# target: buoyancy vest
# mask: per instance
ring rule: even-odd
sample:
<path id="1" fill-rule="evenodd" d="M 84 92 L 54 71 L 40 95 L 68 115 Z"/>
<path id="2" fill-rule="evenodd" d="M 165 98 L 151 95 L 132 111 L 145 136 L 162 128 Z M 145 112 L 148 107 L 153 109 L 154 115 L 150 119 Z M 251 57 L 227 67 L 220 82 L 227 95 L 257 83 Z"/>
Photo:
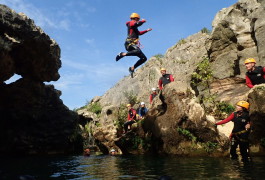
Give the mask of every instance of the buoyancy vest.
<path id="1" fill-rule="evenodd" d="M 265 83 L 263 68 L 262 66 L 258 66 L 256 67 L 255 67 L 254 71 L 248 72 L 246 72 L 246 74 L 249 78 L 250 79 L 252 84 L 255 85 Z"/>
<path id="2" fill-rule="evenodd" d="M 170 79 L 170 74 L 167 74 L 163 75 L 160 79 L 162 82 L 163 86 L 164 86 L 169 83 L 171 82 Z"/>
<path id="3" fill-rule="evenodd" d="M 134 111 L 134 109 L 130 109 L 128 113 L 129 113 L 129 117 L 132 118 L 132 116 L 134 120 L 136 120 L 136 114 L 134 114 L 135 109 Z M 133 117 L 133 116 L 134 116 L 135 117 Z"/>
<path id="4" fill-rule="evenodd" d="M 244 111 L 243 113 L 242 111 L 242 114 L 237 113 L 239 112 L 234 112 L 234 117 L 232 121 L 233 123 L 234 121 L 234 127 L 232 131 L 232 135 L 236 135 L 237 136 L 241 139 L 247 139 L 248 137 L 248 130 L 247 132 L 245 126 L 250 122 L 249 113 Z"/>
<path id="5" fill-rule="evenodd" d="M 158 95 L 156 93 L 152 93 L 151 96 L 151 100 L 152 100 Z"/>

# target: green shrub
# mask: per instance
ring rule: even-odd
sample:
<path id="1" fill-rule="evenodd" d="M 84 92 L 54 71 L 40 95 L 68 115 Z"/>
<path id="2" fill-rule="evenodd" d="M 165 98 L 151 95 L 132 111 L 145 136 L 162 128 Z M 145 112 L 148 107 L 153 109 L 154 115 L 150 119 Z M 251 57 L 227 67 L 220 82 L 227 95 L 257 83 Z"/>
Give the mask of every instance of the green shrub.
<path id="1" fill-rule="evenodd" d="M 197 66 L 196 70 L 191 76 L 191 83 L 196 86 L 201 85 L 205 87 L 209 87 L 210 82 L 213 80 L 213 72 L 210 67 L 210 63 L 208 58 L 205 57 Z"/>
<path id="2" fill-rule="evenodd" d="M 96 103 L 92 103 L 88 105 L 87 109 L 92 112 L 98 115 L 99 116 L 101 114 L 102 108 L 99 102 L 94 102 Z"/>
<path id="3" fill-rule="evenodd" d="M 212 32 L 210 30 L 205 27 L 202 29 L 201 28 L 201 33 L 211 34 L 210 33 Z"/>
<path id="4" fill-rule="evenodd" d="M 154 55 L 155 58 L 159 59 L 164 57 L 164 55 L 163 55 L 159 53 L 159 54 Z"/>
<path id="5" fill-rule="evenodd" d="M 211 153 L 212 152 L 218 148 L 218 143 L 216 143 L 208 141 L 209 142 L 203 143 L 201 143 L 206 152 Z"/>
<path id="6" fill-rule="evenodd" d="M 128 114 L 127 109 L 127 108 L 125 104 L 124 104 L 120 105 L 120 107 L 118 109 L 116 122 L 115 120 L 114 124 L 115 122 L 115 126 L 117 126 L 119 128 L 123 128 L 123 125 L 127 118 L 127 112 Z"/>
<path id="7" fill-rule="evenodd" d="M 125 91 L 124 94 L 125 98 L 126 98 L 128 103 L 132 105 L 132 106 L 137 103 L 137 96 L 135 95 L 133 91 Z"/>

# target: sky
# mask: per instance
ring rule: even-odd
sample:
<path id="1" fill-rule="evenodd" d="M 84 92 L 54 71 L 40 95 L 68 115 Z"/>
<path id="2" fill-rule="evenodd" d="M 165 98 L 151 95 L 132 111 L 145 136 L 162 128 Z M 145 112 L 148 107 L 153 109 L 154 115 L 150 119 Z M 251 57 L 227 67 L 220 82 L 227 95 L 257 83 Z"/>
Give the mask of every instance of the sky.
<path id="1" fill-rule="evenodd" d="M 148 59 L 157 54 L 165 54 L 166 50 L 174 45 L 180 40 L 198 32 L 205 27 L 211 30 L 212 28 L 211 24 L 217 12 L 224 8 L 228 7 L 237 2 L 237 0 L 163 0 L 136 0 L 132 1 L 118 0 L 0 0 L 0 4 L 4 4 L 17 12 L 22 12 L 35 21 L 36 25 L 41 27 L 44 31 L 47 34 L 58 43 L 61 49 L 61 56 L 62 66 L 59 71 L 61 78 L 57 81 L 51 81 L 46 84 L 53 84 L 55 88 L 63 92 L 61 98 L 66 106 L 71 110 L 84 106 L 96 96 L 101 96 L 123 78 L 129 75 L 128 68 L 134 64 L 139 59 L 136 57 L 126 57 L 117 62 L 115 60 L 116 55 L 121 51 L 125 51 L 124 46 L 124 41 L 126 37 L 127 29 L 125 24 L 129 19 L 131 13 L 135 12 L 147 21 L 138 29 L 141 30 L 152 28 L 153 30 L 141 36 L 142 51 L 144 52 Z M 10 83 L 19 77 L 15 76 L 5 83 Z"/>

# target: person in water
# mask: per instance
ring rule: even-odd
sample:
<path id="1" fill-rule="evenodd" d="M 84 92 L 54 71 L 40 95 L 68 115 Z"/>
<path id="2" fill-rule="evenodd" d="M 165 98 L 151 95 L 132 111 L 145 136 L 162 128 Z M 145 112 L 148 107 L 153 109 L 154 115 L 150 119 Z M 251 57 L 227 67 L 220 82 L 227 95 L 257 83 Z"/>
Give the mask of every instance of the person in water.
<path id="1" fill-rule="evenodd" d="M 84 149 L 84 153 L 83 151 L 84 156 L 90 156 L 90 150 L 91 149 L 88 148 Z"/>
<path id="2" fill-rule="evenodd" d="M 249 143 L 248 138 L 250 127 L 250 119 L 248 110 L 249 108 L 249 103 L 245 101 L 239 101 L 236 105 L 236 111 L 231 114 L 230 116 L 223 120 L 215 124 L 216 126 L 219 125 L 227 123 L 231 121 L 234 122 L 234 126 L 230 137 L 231 143 L 230 151 L 231 159 L 237 159 L 238 157 L 237 153 L 236 152 L 238 145 L 240 149 L 240 153 L 243 161 L 247 161 L 249 157 L 248 151 L 249 147 Z"/>
<path id="3" fill-rule="evenodd" d="M 139 31 L 138 28 L 140 26 L 146 22 L 146 20 L 144 19 L 140 20 L 140 15 L 136 13 L 132 13 L 130 16 L 131 21 L 126 22 L 127 30 L 127 37 L 125 43 L 125 50 L 126 48 L 127 52 L 120 52 L 116 57 L 116 61 L 118 61 L 122 58 L 126 56 L 136 56 L 140 58 L 132 67 L 129 67 L 129 72 L 131 73 L 131 77 L 133 77 L 133 73 L 135 69 L 141 65 L 146 62 L 147 58 L 143 52 L 141 50 L 139 46 L 139 36 L 144 34 L 152 30 L 153 29 L 149 28 L 143 31 Z"/>

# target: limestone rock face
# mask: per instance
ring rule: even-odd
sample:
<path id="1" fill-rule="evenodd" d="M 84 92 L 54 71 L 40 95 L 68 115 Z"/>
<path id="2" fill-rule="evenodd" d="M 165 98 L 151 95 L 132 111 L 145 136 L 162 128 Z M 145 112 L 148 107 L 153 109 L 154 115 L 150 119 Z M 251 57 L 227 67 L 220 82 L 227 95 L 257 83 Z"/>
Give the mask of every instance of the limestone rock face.
<path id="1" fill-rule="evenodd" d="M 264 146 L 264 142 L 262 143 L 260 142 L 265 140 L 265 131 L 264 133 L 265 125 L 264 121 L 265 119 L 265 103 L 264 105 L 265 99 L 265 85 L 263 84 L 259 85 L 257 85 L 248 93 L 249 103 L 251 104 L 250 109 L 250 114 L 252 126 L 252 131 L 250 136 L 251 138 L 251 142 L 254 144 L 263 144 Z"/>
<path id="2" fill-rule="evenodd" d="M 7 80 L 15 74 L 21 75 L 21 76 L 33 79 L 44 82 L 45 81 L 55 81 L 59 79 L 59 75 L 58 70 L 61 66 L 60 55 L 60 49 L 57 43 L 53 40 L 38 27 L 34 23 L 33 21 L 23 14 L 17 14 L 12 10 L 5 6 L 0 5 L 0 15 L 1 19 L 0 24 L 0 60 L 1 58 L 0 67 L 0 82 Z"/>
<path id="3" fill-rule="evenodd" d="M 219 136 L 216 130 L 213 126 L 213 123 L 207 120 L 205 114 L 203 107 L 195 101 L 194 95 L 187 91 L 184 92 L 178 89 L 177 83 L 173 82 L 165 87 L 160 95 L 159 99 L 156 100 L 154 104 L 150 110 L 146 119 L 144 122 L 144 130 L 149 133 L 153 134 L 153 138 L 156 138 L 155 142 L 159 142 L 156 146 L 158 152 L 161 152 L 169 154 L 188 155 L 195 155 L 196 153 L 200 154 L 207 153 L 203 149 L 203 144 L 212 143 L 218 143 L 222 144 L 224 149 L 217 149 L 221 152 L 228 149 L 228 139 L 224 136 Z M 191 146 L 190 141 L 193 137 L 195 139 Z"/>
<path id="4" fill-rule="evenodd" d="M 157 146 L 151 142 L 152 148 L 162 153 L 175 154 L 191 154 L 192 150 L 187 148 L 192 144 L 192 139 L 186 139 L 181 133 L 187 133 L 191 136 L 195 136 L 202 142 L 217 142 L 227 149 L 227 137 L 232 128 L 233 124 L 222 126 L 227 128 L 218 127 L 218 130 L 212 128 L 211 123 L 215 123 L 217 119 L 207 120 L 206 116 L 213 115 L 208 113 L 213 113 L 215 109 L 209 109 L 206 100 L 211 99 L 222 102 L 229 103 L 233 105 L 240 100 L 247 100 L 251 97 L 255 101 L 256 96 L 248 95 L 250 90 L 245 84 L 245 75 L 246 69 L 244 65 L 244 59 L 251 57 L 257 59 L 257 65 L 264 66 L 265 62 L 264 38 L 265 18 L 264 0 L 239 0 L 237 3 L 228 8 L 223 9 L 217 13 L 212 23 L 213 29 L 210 34 L 200 32 L 181 40 L 172 47 L 168 49 L 165 55 L 156 55 L 150 58 L 147 63 L 140 68 L 136 70 L 134 79 L 128 76 L 119 81 L 116 85 L 106 92 L 99 100 L 100 104 L 104 107 L 110 104 L 117 107 L 129 103 L 132 98 L 136 99 L 136 103 L 144 101 L 149 109 L 148 117 L 143 123 L 143 131 L 136 130 L 132 136 L 123 138 L 124 140 L 132 138 L 136 136 L 146 140 L 149 138 L 157 140 Z M 161 75 L 159 69 L 163 67 L 166 68 L 168 73 L 173 75 L 175 82 L 170 84 L 163 90 L 161 94 L 154 99 L 153 104 L 149 104 L 149 97 L 152 87 L 157 87 L 158 81 Z M 212 70 L 213 79 L 208 82 L 208 86 L 197 85 L 192 83 L 193 73 L 197 73 L 198 67 L 205 59 L 209 59 L 209 65 L 208 69 Z M 257 125 L 254 129 L 258 129 L 257 133 L 264 130 Z M 259 108 L 257 114 L 262 114 L 263 110 Z M 141 140 L 133 138 L 134 143 Z M 254 119 L 255 113 L 250 114 Z M 122 148 L 121 143 L 117 144 Z"/>
<path id="5" fill-rule="evenodd" d="M 244 77 L 244 73 L 246 72 L 244 65 L 244 59 L 251 57 L 257 59 L 258 64 L 265 64 L 264 51 L 264 31 L 265 26 L 264 21 L 264 5 L 255 0 L 239 0 L 239 2 L 229 8 L 223 9 L 219 12 L 217 14 L 212 24 L 213 26 L 213 30 L 210 38 L 206 41 L 206 45 L 209 56 L 212 62 L 212 66 L 215 70 L 213 75 L 217 78 L 225 78 L 237 76 Z"/>
<path id="6" fill-rule="evenodd" d="M 0 5 L 0 115 L 0 154 L 16 154 L 20 155 L 27 154 L 44 154 L 71 153 L 82 150 L 82 141 L 78 131 L 78 118 L 77 114 L 69 110 L 60 99 L 61 92 L 57 90 L 51 85 L 45 85 L 44 81 L 53 81 L 58 80 L 59 76 L 58 70 L 61 66 L 60 55 L 60 49 L 57 43 L 53 40 L 38 27 L 34 23 L 30 18 L 23 14 L 18 14 L 4 5 Z M 21 75 L 22 78 L 13 83 L 7 84 L 4 82 L 15 74 Z"/>

